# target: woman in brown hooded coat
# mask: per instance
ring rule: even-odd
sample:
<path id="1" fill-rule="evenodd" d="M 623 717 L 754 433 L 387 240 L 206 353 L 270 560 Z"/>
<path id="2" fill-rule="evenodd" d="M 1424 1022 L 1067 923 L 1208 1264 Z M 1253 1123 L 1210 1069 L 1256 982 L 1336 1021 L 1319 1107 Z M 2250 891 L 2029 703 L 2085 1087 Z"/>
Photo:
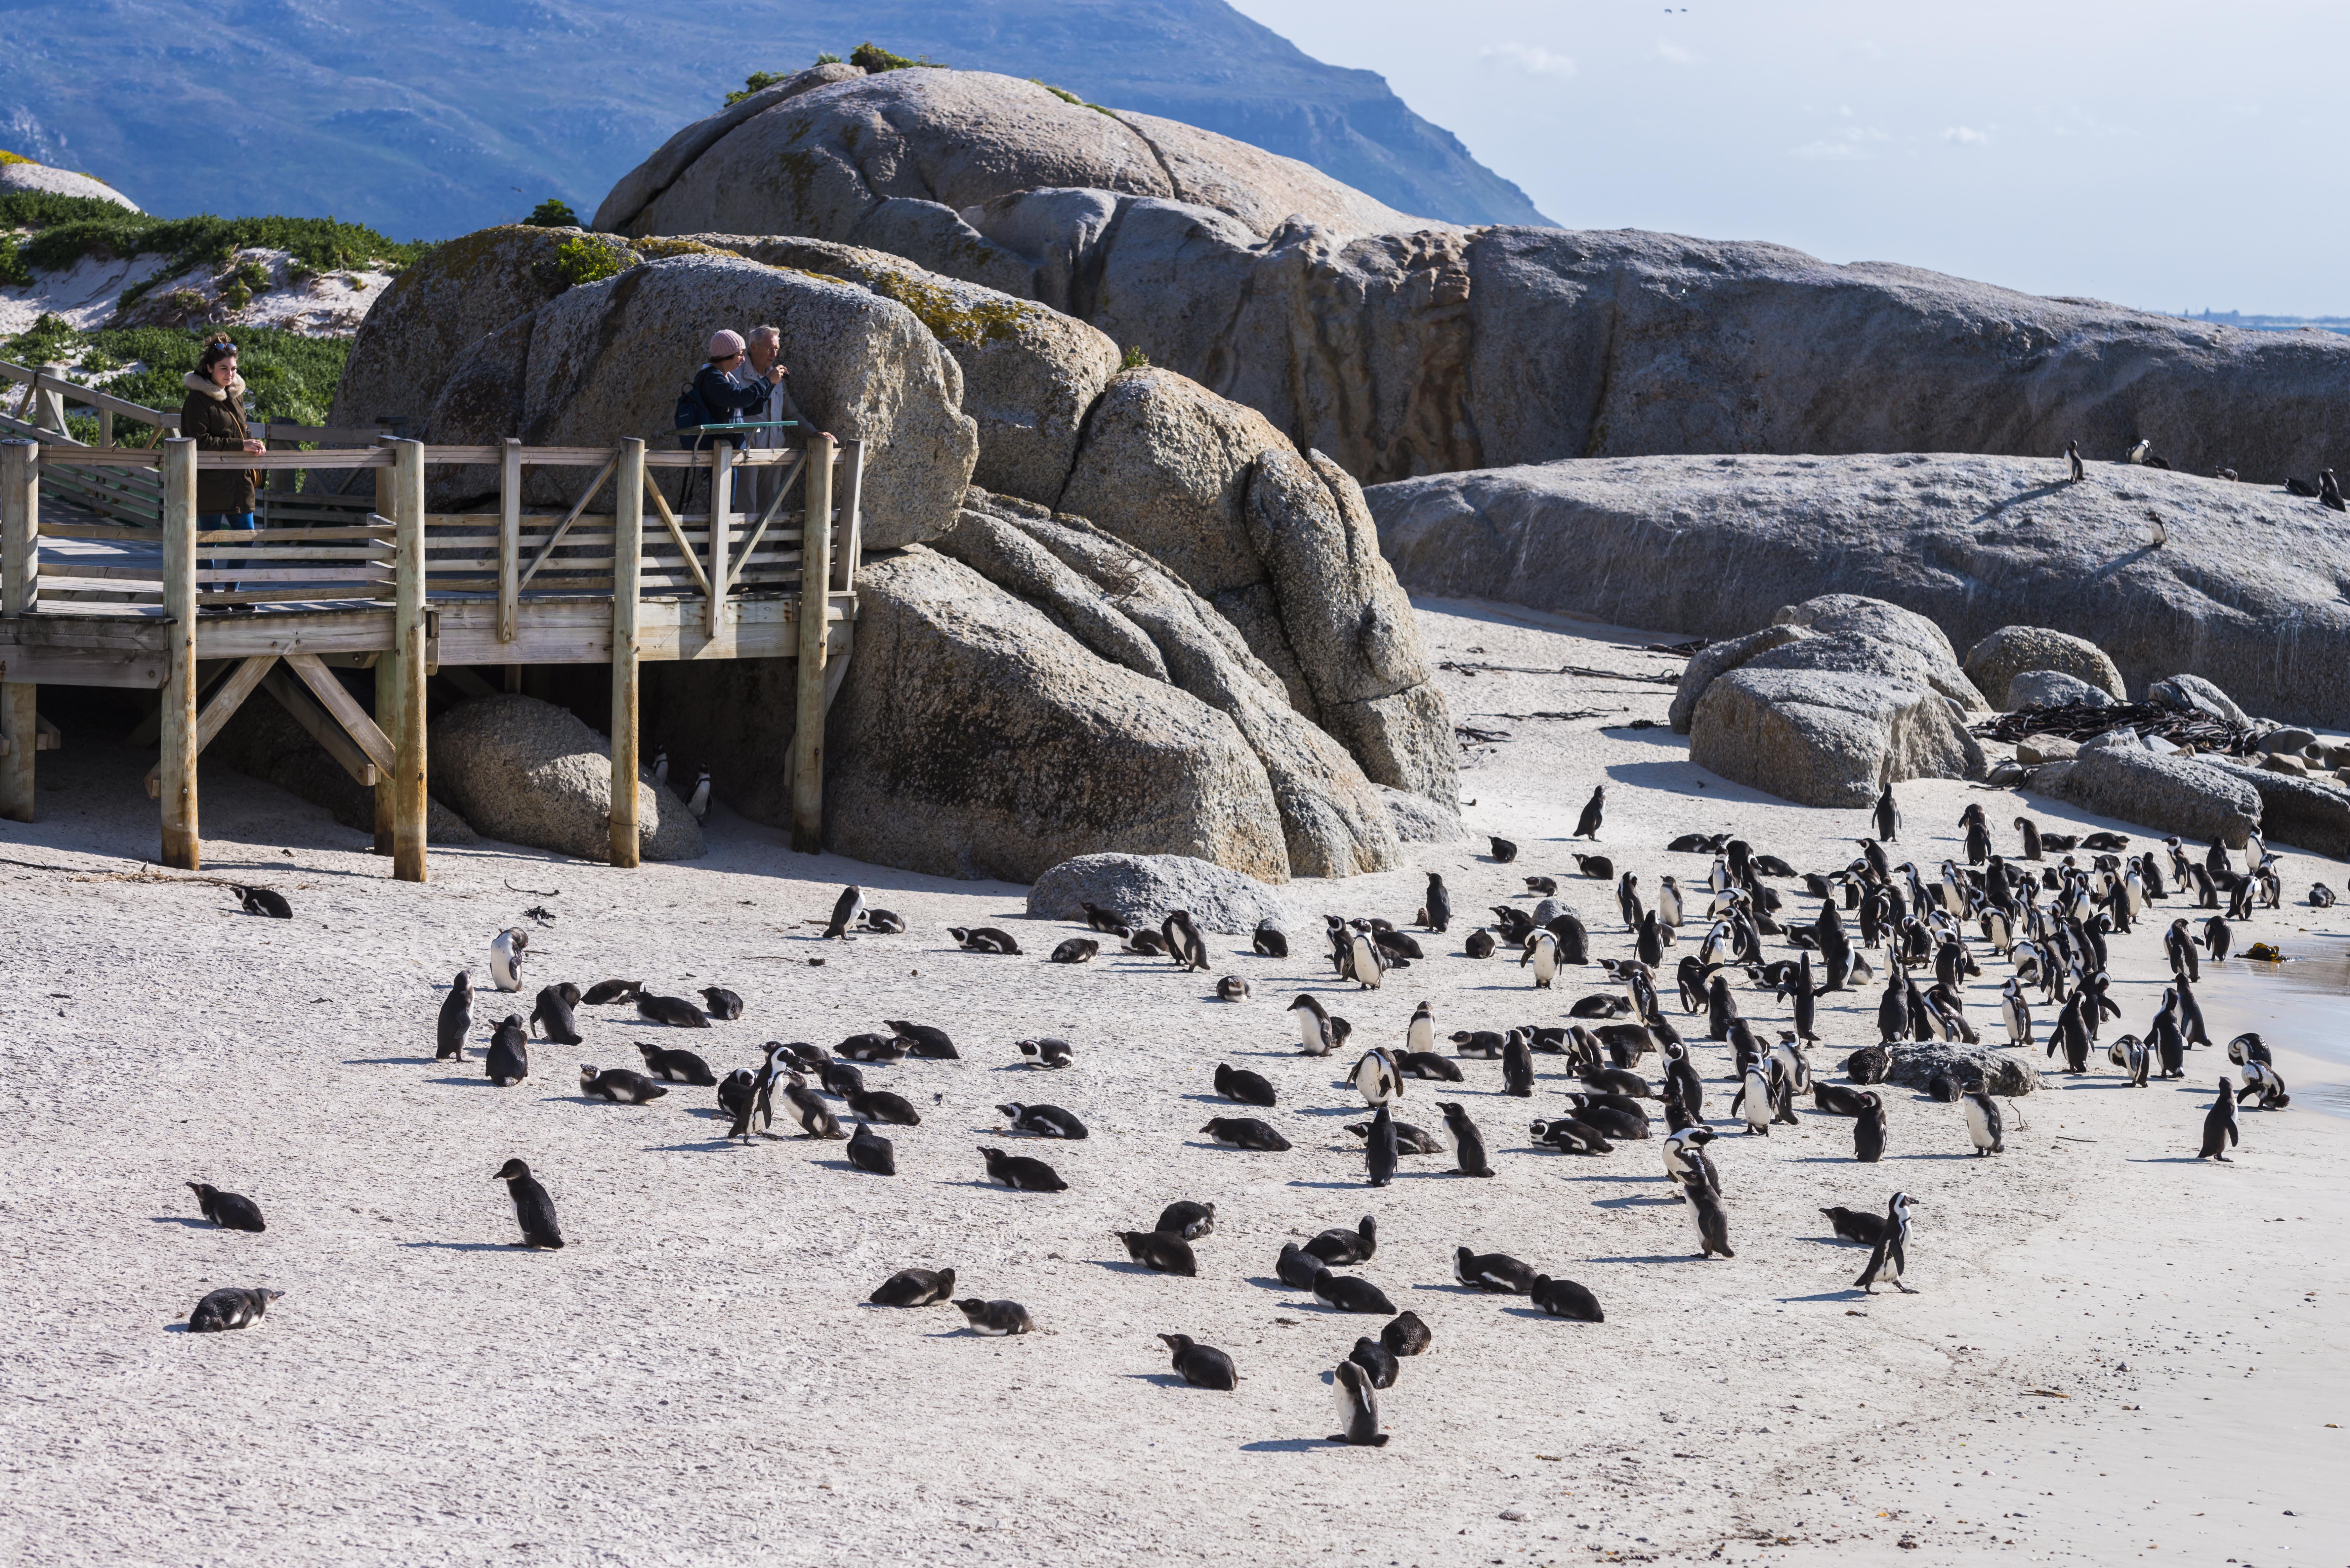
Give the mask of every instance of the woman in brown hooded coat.
<path id="1" fill-rule="evenodd" d="M 243 408 L 245 385 L 237 372 L 237 348 L 224 337 L 207 344 L 196 369 L 182 378 L 187 391 L 181 414 L 180 433 L 197 441 L 199 452 L 237 452 L 257 454 L 266 451 L 264 441 L 254 439 Z M 254 470 L 199 470 L 195 487 L 198 531 L 255 530 Z M 234 591 L 237 584 L 213 584 L 214 592 Z M 237 605 L 232 610 L 249 610 L 251 606 Z M 218 570 L 223 563 L 216 558 L 210 564 Z"/>

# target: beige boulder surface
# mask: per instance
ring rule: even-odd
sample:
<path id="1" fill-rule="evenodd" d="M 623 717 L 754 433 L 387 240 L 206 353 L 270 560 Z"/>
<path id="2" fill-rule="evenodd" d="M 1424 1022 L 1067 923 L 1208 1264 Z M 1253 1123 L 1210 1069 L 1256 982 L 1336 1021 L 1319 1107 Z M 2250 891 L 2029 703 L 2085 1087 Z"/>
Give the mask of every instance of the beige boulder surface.
<path id="1" fill-rule="evenodd" d="M 716 323 L 776 324 L 799 409 L 817 428 L 868 443 L 862 512 L 867 546 L 885 550 L 934 535 L 949 525 L 977 457 L 977 425 L 961 410 L 962 371 L 910 310 L 857 286 L 720 254 L 689 254 L 651 260 L 612 277 L 569 289 L 533 312 L 525 351 L 507 331 L 484 340 L 453 365 L 429 420 L 434 441 L 485 442 L 513 432 L 532 445 L 605 445 L 632 434 L 667 440 L 675 397 L 698 365 L 700 346 Z M 552 471 L 532 482 L 543 501 L 567 503 L 577 476 Z M 478 393 L 518 363 L 510 403 Z M 647 367 L 675 365 L 672 377 L 650 373 Z M 500 373 L 482 375 L 484 361 L 494 360 Z"/>
<path id="2" fill-rule="evenodd" d="M 2246 777 L 2191 757 L 2173 754 L 2158 755 L 2135 742 L 2118 742 L 2109 735 L 2082 748 L 2072 762 L 2047 764 L 2033 782 L 2034 789 L 2106 816 L 2200 841 L 2219 841 L 2241 849 L 2251 829 L 2262 825 L 2262 796 Z"/>
<path id="3" fill-rule="evenodd" d="M 421 434 L 433 402 L 463 355 L 484 336 L 530 315 L 568 287 L 556 258 L 561 247 L 582 238 L 577 232 L 515 224 L 488 228 L 441 244 L 407 269 L 377 298 L 353 338 L 328 422 L 335 428 L 371 429 L 381 417 L 404 420 L 410 435 Z M 588 242 L 626 254 L 616 241 Z"/>
<path id="4" fill-rule="evenodd" d="M 910 310 L 963 372 L 961 409 L 977 423 L 979 453 L 971 481 L 983 488 L 1050 504 L 1068 479 L 1086 414 L 1119 368 L 1120 351 L 1109 338 L 1083 322 L 1028 300 L 922 269 L 886 251 L 810 240 L 702 234 L 691 240 L 764 264 L 851 282 Z"/>
<path id="5" fill-rule="evenodd" d="M 431 724 L 427 736 L 431 788 L 486 836 L 592 860 L 608 859 L 612 786 L 609 742 L 564 708 L 523 695 L 500 695 L 470 701 L 445 713 Z M 705 852 L 702 832 L 681 801 L 646 774 L 639 776 L 638 807 L 641 857 L 655 861 L 697 858 Z"/>
<path id="6" fill-rule="evenodd" d="M 1841 589 L 1887 600 L 1929 618 L 1963 647 L 2012 625 L 2054 629 L 2103 649 L 2122 679 L 2140 689 L 2184 669 L 2216 681 L 2248 710 L 2301 722 L 2350 723 L 2350 607 L 2335 586 L 2350 580 L 2350 529 L 2320 504 L 2266 487 L 2134 466 L 2093 464 L 2084 483 L 2063 483 L 2063 462 L 1987 456 L 1906 454 L 1830 457 L 1693 456 L 1575 461 L 1409 480 L 1365 492 L 1399 578 L 1412 593 L 1503 600 L 1626 626 L 1718 638 L 1743 636 L 1788 601 Z M 2168 542 L 2154 545 L 2155 518 Z"/>
<path id="7" fill-rule="evenodd" d="M 2014 705 L 2008 701 L 2008 684 L 2018 674 L 2040 670 L 2071 676 L 2102 691 L 2116 701 L 2127 701 L 2127 691 L 2120 672 L 2105 651 L 2087 639 L 2042 627 L 2009 626 L 1998 628 L 1975 643 L 1965 655 L 1965 671 L 1995 707 L 2004 711 Z"/>
<path id="8" fill-rule="evenodd" d="M 1690 733 L 1690 760 L 1725 778 L 1804 805 L 1856 808 L 1874 803 L 1884 785 L 1910 779 L 1982 777 L 1983 753 L 1945 700 L 1929 690 L 1893 678 L 1845 671 L 1761 668 L 1757 659 L 1712 681 L 1697 705 Z"/>
<path id="9" fill-rule="evenodd" d="M 375 790 L 359 784 L 265 690 L 250 695 L 218 734 L 206 753 L 241 772 L 328 810 L 340 826 L 371 835 L 375 826 Z M 428 797 L 427 840 L 430 845 L 469 845 L 480 842 L 480 835 L 439 799 Z"/>
<path id="10" fill-rule="evenodd" d="M 1184 691 L 1097 657 L 1045 614 L 962 564 L 923 548 L 868 565 L 854 658 L 828 722 L 825 837 L 828 849 L 858 859 L 943 876 L 1031 881 L 1059 861 L 1097 852 L 1187 855 L 1276 883 L 1291 870 L 1278 809 L 1264 768 L 1230 718 Z"/>
<path id="11" fill-rule="evenodd" d="M 1303 163 L 1175 122 L 1069 103 L 1036 83 L 975 70 L 908 69 L 795 88 L 803 78 L 767 90 L 791 89 L 744 115 L 751 99 L 681 132 L 642 169 L 624 177 L 596 214 L 597 228 L 635 234 L 717 232 L 791 234 L 865 244 L 857 231 L 895 202 L 923 202 L 954 214 L 1010 192 L 1045 187 L 1081 187 L 1183 201 L 1226 213 L 1262 236 L 1293 215 L 1352 234 L 1418 226 L 1414 221 Z"/>

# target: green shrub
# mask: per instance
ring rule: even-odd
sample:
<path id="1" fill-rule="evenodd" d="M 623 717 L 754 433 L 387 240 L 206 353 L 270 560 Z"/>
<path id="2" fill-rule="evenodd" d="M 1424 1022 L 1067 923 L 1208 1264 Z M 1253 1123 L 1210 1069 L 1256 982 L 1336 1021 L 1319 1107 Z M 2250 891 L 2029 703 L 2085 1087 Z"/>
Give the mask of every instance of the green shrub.
<path id="1" fill-rule="evenodd" d="M 581 227 L 579 218 L 569 205 L 559 199 L 548 198 L 538 204 L 524 221 L 526 225 L 551 228 Z"/>
<path id="2" fill-rule="evenodd" d="M 567 286 L 576 286 L 598 281 L 626 270 L 629 263 L 623 259 L 625 253 L 618 244 L 584 235 L 565 243 L 556 252 L 556 264 Z"/>
<path id="3" fill-rule="evenodd" d="M 1149 368 L 1150 362 L 1145 350 L 1139 344 L 1127 348 L 1122 360 L 1122 369 L 1128 370 Z"/>
<path id="4" fill-rule="evenodd" d="M 91 202 L 109 215 L 51 223 L 23 244 L 24 254 L 31 265 L 49 272 L 68 269 L 87 254 L 127 259 L 142 254 L 165 254 L 168 272 L 174 273 L 194 265 L 224 262 L 242 247 L 286 250 L 295 260 L 314 267 L 352 268 L 384 262 L 402 264 L 421 257 L 431 246 L 424 243 L 396 244 L 369 228 L 331 219 L 265 217 L 225 219 L 207 214 L 163 221 Z"/>
<path id="5" fill-rule="evenodd" d="M 730 107 L 775 83 L 787 79 L 786 74 L 757 71 L 747 77 L 743 90 L 727 93 L 723 105 Z"/>
<path id="6" fill-rule="evenodd" d="M 70 222 L 89 220 L 107 221 L 126 216 L 126 210 L 117 203 L 96 198 L 79 197 L 34 191 L 0 192 L 0 227 L 40 230 Z"/>
<path id="7" fill-rule="evenodd" d="M 949 68 L 941 63 L 931 61 L 925 57 L 909 58 L 883 49 L 868 40 L 851 52 L 847 62 L 860 67 L 871 74 L 906 68 Z"/>
<path id="8" fill-rule="evenodd" d="M 815 63 L 817 66 L 832 64 L 845 63 L 840 56 L 827 51 L 819 54 Z"/>
<path id="9" fill-rule="evenodd" d="M 0 286 L 31 286 L 36 280 L 29 267 L 24 260 L 16 238 L 12 234 L 0 233 Z"/>
<path id="10" fill-rule="evenodd" d="M 30 163 L 36 161 L 6 150 L 0 149 L 0 165 L 14 163 Z"/>

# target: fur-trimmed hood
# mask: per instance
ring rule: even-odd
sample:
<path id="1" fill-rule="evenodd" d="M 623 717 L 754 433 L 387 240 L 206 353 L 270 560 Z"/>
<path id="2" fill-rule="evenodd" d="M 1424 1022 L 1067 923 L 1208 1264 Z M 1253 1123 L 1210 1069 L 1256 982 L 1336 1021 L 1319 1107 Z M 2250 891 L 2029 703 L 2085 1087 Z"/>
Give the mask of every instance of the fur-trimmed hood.
<path id="1" fill-rule="evenodd" d="M 241 407 L 246 388 L 241 374 L 233 374 L 231 381 L 226 388 L 220 387 L 207 375 L 200 371 L 190 371 L 183 376 L 183 385 L 188 390 L 200 393 L 217 401 L 233 398 Z"/>

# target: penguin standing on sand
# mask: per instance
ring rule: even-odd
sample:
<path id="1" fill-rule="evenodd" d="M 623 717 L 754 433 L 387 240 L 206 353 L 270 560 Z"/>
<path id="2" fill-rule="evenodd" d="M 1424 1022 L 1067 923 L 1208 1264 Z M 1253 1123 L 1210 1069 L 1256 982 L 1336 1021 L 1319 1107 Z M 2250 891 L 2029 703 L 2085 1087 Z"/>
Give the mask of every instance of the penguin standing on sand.
<path id="1" fill-rule="evenodd" d="M 1853 1283 L 1871 1294 L 1879 1279 L 1888 1279 L 1902 1293 L 1918 1293 L 1902 1279 L 1906 1270 L 1906 1246 L 1914 1200 L 1905 1192 L 1896 1191 L 1889 1201 L 1882 1229 L 1863 1273 Z"/>
<path id="2" fill-rule="evenodd" d="M 2012 977 L 2003 984 L 2001 995 L 2002 1019 L 2010 1036 L 2010 1047 L 2028 1048 L 2033 1042 L 2033 1025 L 2027 1002 L 2017 981 Z"/>
<path id="3" fill-rule="evenodd" d="M 1539 989 L 1551 989 L 1559 967 L 1557 938 L 1545 928 L 1536 932 L 1526 945 L 1520 967 L 1534 966 L 1534 985 Z"/>
<path id="4" fill-rule="evenodd" d="M 1682 1192 L 1689 1201 L 1690 1215 L 1700 1242 L 1700 1258 L 1717 1256 L 1727 1259 L 1735 1257 L 1729 1240 L 1727 1216 L 1718 1187 L 1710 1182 L 1687 1181 L 1682 1184 Z"/>
<path id="5" fill-rule="evenodd" d="M 823 934 L 825 940 L 845 940 L 849 927 L 858 919 L 864 909 L 861 888 L 854 884 L 845 887 L 836 902 L 830 919 Z"/>
<path id="6" fill-rule="evenodd" d="M 1335 1044 L 1330 1017 L 1317 999 L 1310 994 L 1300 993 L 1289 1009 L 1295 1016 L 1300 1033 L 1302 1054 L 1317 1056 L 1327 1055 Z"/>
<path id="7" fill-rule="evenodd" d="M 1902 817 L 1889 782 L 1885 785 L 1874 810 L 1874 820 L 1878 840 L 1888 843 L 1898 841 Z"/>
<path id="8" fill-rule="evenodd" d="M 1428 881 L 1424 909 L 1426 929 L 1440 932 L 1449 929 L 1451 914 L 1449 892 L 1440 873 L 1430 872 L 1427 874 Z"/>
<path id="9" fill-rule="evenodd" d="M 1350 1360 L 1339 1363 L 1335 1371 L 1332 1384 L 1343 1428 L 1330 1439 L 1354 1446 L 1386 1446 L 1389 1435 L 1380 1431 L 1377 1397 L 1371 1374 L 1357 1363 Z"/>
<path id="10" fill-rule="evenodd" d="M 1491 1178 L 1496 1174 L 1490 1166 L 1482 1135 L 1458 1102 L 1439 1102 L 1440 1106 L 1454 1141 L 1458 1170 L 1464 1175 Z"/>
<path id="11" fill-rule="evenodd" d="M 1390 1183 L 1399 1167 L 1398 1139 L 1389 1107 L 1383 1102 L 1378 1108 L 1366 1140 L 1366 1157 L 1368 1185 L 1383 1187 Z"/>
<path id="12" fill-rule="evenodd" d="M 1978 1157 L 2003 1152 L 2002 1114 L 1982 1079 L 1977 1077 L 1970 1085 L 1963 1103 L 1969 1134 Z"/>
<path id="13" fill-rule="evenodd" d="M 1187 909 L 1173 909 L 1163 918 L 1161 934 L 1166 942 L 1170 957 L 1180 965 L 1192 971 L 1204 971 L 1210 968 L 1210 959 L 1203 940 Z"/>
<path id="14" fill-rule="evenodd" d="M 472 1026 L 473 993 L 469 971 L 460 971 L 440 1009 L 437 1025 L 436 1060 L 462 1060 L 463 1045 Z"/>
<path id="15" fill-rule="evenodd" d="M 565 1244 L 558 1229 L 552 1198 L 533 1175 L 527 1164 L 520 1158 L 509 1158 L 493 1179 L 506 1181 L 523 1235 L 522 1246 L 559 1251 Z"/>
<path id="16" fill-rule="evenodd" d="M 528 1076 L 527 1033 L 520 1015 L 509 1014 L 494 1030 L 484 1064 L 485 1075 L 499 1087 L 508 1086 Z"/>
<path id="17" fill-rule="evenodd" d="M 1596 787 L 1581 814 L 1573 837 L 1597 840 L 1604 817 L 1606 790 L 1604 784 Z"/>
<path id="18" fill-rule="evenodd" d="M 1368 931 L 1354 931 L 1347 950 L 1348 971 L 1361 990 L 1380 989 L 1387 963 L 1383 950 Z"/>
<path id="19" fill-rule="evenodd" d="M 2068 483 L 2079 483 L 2085 477 L 2085 465 L 2080 454 L 2077 439 L 2067 441 L 2065 452 L 2069 466 Z"/>
<path id="20" fill-rule="evenodd" d="M 2204 1119 L 2199 1159 L 2213 1159 L 2222 1163 L 2232 1163 L 2222 1150 L 2239 1142 L 2235 1096 L 2231 1081 L 2224 1075 L 2218 1080 L 2218 1096 Z"/>
<path id="21" fill-rule="evenodd" d="M 517 928 L 509 928 L 498 933 L 490 945 L 490 965 L 494 989 L 503 992 L 517 992 L 524 986 L 521 972 L 528 944 L 528 932 Z"/>
<path id="22" fill-rule="evenodd" d="M 687 810 L 698 821 L 705 818 L 710 805 L 712 780 L 710 771 L 706 767 L 700 770 L 693 790 L 686 804 Z"/>

